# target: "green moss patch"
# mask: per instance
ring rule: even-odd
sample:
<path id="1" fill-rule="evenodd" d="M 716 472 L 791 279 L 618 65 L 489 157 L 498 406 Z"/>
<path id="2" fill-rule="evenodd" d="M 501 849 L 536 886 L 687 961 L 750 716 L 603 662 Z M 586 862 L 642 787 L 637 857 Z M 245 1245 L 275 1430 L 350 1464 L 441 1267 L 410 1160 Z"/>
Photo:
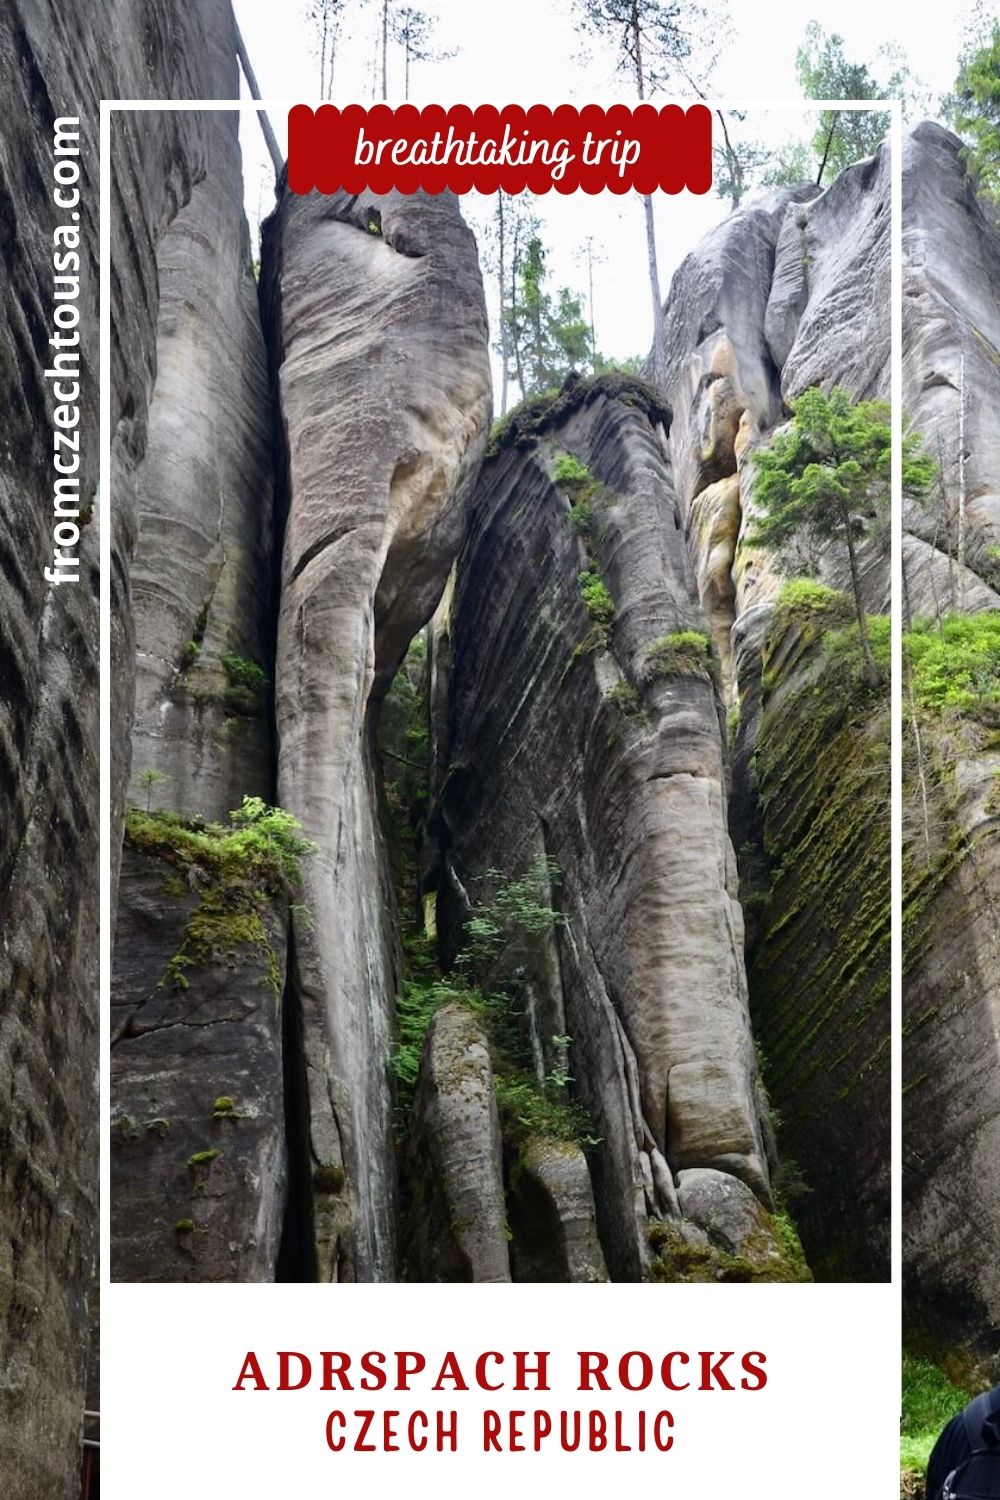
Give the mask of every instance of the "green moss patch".
<path id="1" fill-rule="evenodd" d="M 247 797 L 240 808 L 230 814 L 230 827 L 170 812 L 147 812 L 131 807 L 126 814 L 125 844 L 141 853 L 162 859 L 181 871 L 187 889 L 198 896 L 198 905 L 187 920 L 182 945 L 170 961 L 159 985 L 187 989 L 191 983 L 188 971 L 213 962 L 236 966 L 248 949 L 257 951 L 264 970 L 263 978 L 278 999 L 281 985 L 280 960 L 270 942 L 263 918 L 270 901 L 288 898 L 301 882 L 301 858 L 315 852 L 316 846 L 302 836 L 300 824 L 289 814 L 258 799 Z"/>
<path id="2" fill-rule="evenodd" d="M 707 679 L 711 678 L 713 665 L 710 637 L 703 632 L 691 629 L 685 629 L 670 633 L 656 640 L 647 648 L 642 663 L 641 672 L 644 681 L 651 682 L 657 679 L 688 675 L 702 676 Z"/>
<path id="3" fill-rule="evenodd" d="M 813 1281 L 795 1227 L 786 1212 L 781 1210 L 773 1214 L 762 1213 L 762 1227 L 749 1236 L 741 1254 L 734 1254 L 710 1236 L 690 1240 L 677 1223 L 654 1219 L 649 1228 L 649 1243 L 652 1253 L 650 1280 L 663 1282 L 802 1283 Z"/>

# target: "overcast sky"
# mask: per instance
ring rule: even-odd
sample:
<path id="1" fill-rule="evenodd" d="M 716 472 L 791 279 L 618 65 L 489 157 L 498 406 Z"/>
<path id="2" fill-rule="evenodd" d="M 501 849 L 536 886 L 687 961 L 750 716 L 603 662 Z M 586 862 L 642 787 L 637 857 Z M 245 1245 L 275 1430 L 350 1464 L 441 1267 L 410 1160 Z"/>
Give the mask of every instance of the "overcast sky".
<path id="1" fill-rule="evenodd" d="M 439 62 L 411 62 L 410 97 L 416 103 L 482 103 L 635 102 L 627 77 L 616 70 L 612 49 L 583 40 L 573 28 L 574 0 L 419 0 L 419 8 L 435 17 L 440 48 L 457 54 Z M 876 53 L 885 44 L 903 44 L 911 68 L 935 99 L 952 87 L 971 6 L 907 7 L 905 37 L 896 33 L 892 11 L 865 0 L 816 0 L 811 7 L 779 0 L 766 6 L 735 0 L 718 32 L 724 44 L 710 84 L 716 97 L 796 100 L 795 55 L 809 18 L 844 37 L 848 56 L 868 63 L 877 77 L 885 74 Z M 549 194 L 539 201 L 553 292 L 564 283 L 585 294 L 587 273 L 582 248 L 591 236 L 595 257 L 595 318 L 598 348 L 607 356 L 622 357 L 648 351 L 651 321 L 641 202 L 634 196 Z M 308 21 L 309 0 L 234 0 L 235 10 L 264 98 L 314 100 L 320 91 L 314 29 Z M 344 26 L 335 65 L 334 103 L 372 101 L 380 32 L 381 0 L 355 0 Z M 661 283 L 665 294 L 674 268 L 702 235 L 729 210 L 716 195 L 656 195 L 656 218 Z M 252 229 L 273 204 L 273 173 L 254 119 L 247 117 L 242 128 L 248 214 Z M 770 144 L 804 132 L 808 117 L 797 113 L 749 118 L 744 129 Z M 403 63 L 400 48 L 389 42 L 389 103 L 403 102 Z M 475 228 L 490 204 L 471 195 L 462 205 Z M 279 114 L 272 123 L 284 148 L 285 121 Z"/>

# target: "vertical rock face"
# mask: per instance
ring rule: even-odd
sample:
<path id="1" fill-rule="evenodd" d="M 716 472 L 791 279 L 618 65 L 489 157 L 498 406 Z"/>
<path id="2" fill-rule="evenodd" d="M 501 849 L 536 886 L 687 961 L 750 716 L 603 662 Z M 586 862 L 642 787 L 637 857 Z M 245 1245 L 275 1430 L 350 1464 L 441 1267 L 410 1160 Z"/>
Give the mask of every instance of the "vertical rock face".
<path id="1" fill-rule="evenodd" d="M 907 1319 L 916 1334 L 949 1348 L 959 1341 L 997 1366 L 1000 1289 L 995 1248 L 1000 1236 L 1000 949 L 996 916 L 998 862 L 996 780 L 1000 766 L 989 676 L 977 703 L 941 714 L 910 703 L 904 745 L 904 1255 Z M 939 462 L 939 486 L 926 510 L 910 509 L 904 564 L 908 613 L 931 618 L 953 611 L 975 614 L 1000 608 L 996 546 L 1000 536 L 1000 447 L 996 419 L 1000 395 L 1000 234 L 964 172 L 960 142 L 938 127 L 924 123 L 910 137 L 904 162 L 904 372 L 908 409 Z M 965 566 L 958 557 L 961 512 Z M 983 668 L 996 676 L 995 651 Z"/>
<path id="2" fill-rule="evenodd" d="M 955 500 L 964 488 L 966 572 L 959 574 L 953 560 L 958 536 L 942 536 L 933 508 L 908 507 L 905 523 L 920 545 L 911 544 L 907 581 L 911 615 L 928 615 L 953 606 L 971 610 L 1000 607 L 1000 563 L 994 554 L 1000 535 L 1000 438 L 996 418 L 1000 332 L 1000 233 L 965 172 L 960 140 L 943 128 L 926 121 L 906 137 L 903 162 L 904 302 L 903 342 L 906 413 L 940 463 L 942 487 Z"/>
<path id="3" fill-rule="evenodd" d="M 422 1186 L 421 1199 L 412 1209 L 413 1238 L 406 1246 L 409 1261 L 427 1280 L 495 1282 L 510 1281 L 500 1129 L 488 1041 L 476 1019 L 465 1010 L 445 1006 L 434 1016 L 425 1046 L 415 1104 L 418 1131 L 413 1142 L 413 1174 Z"/>
<path id="4" fill-rule="evenodd" d="M 554 951 L 523 972 L 540 1083 L 554 1070 L 565 1035 L 570 1037 L 567 1071 L 600 1143 L 591 1152 L 597 1225 L 608 1268 L 615 1279 L 638 1279 L 650 1272 L 649 1220 L 677 1216 L 674 1176 L 685 1168 L 710 1167 L 740 1180 L 769 1204 L 762 1112 L 749 1020 L 735 861 L 726 828 L 723 733 L 705 629 L 666 454 L 668 414 L 640 384 L 584 381 L 557 401 L 533 434 L 513 426 L 482 474 L 446 622 L 451 661 L 446 745 L 436 747 L 447 762 L 436 815 L 440 851 L 438 918 L 447 939 L 491 882 L 520 875 L 543 857 L 560 868 L 557 898 L 564 919 L 553 935 Z M 515 1263 L 534 1264 L 530 1234 L 517 1246 L 518 1208 L 555 1190 L 546 1168 L 530 1157 L 510 1183 Z M 586 477 L 587 497 L 576 512 L 558 479 L 569 456 Z"/>
<path id="5" fill-rule="evenodd" d="M 823 195 L 806 189 L 767 196 L 710 233 L 678 269 L 665 308 L 664 385 L 674 413 L 667 447 L 702 604 L 719 654 L 724 688 L 738 718 L 733 753 L 731 822 L 741 857 L 742 889 L 750 904 L 750 1004 L 771 1095 L 783 1121 L 780 1145 L 814 1191 L 794 1206 L 810 1262 L 823 1276 L 878 1279 L 888 1274 L 889 1013 L 888 1008 L 889 852 L 881 837 L 888 786 L 887 701 L 854 701 L 825 669 L 821 637 L 830 622 L 774 610 L 784 580 L 780 561 L 749 544 L 753 512 L 753 452 L 774 434 L 795 397 L 811 385 L 843 385 L 860 400 L 886 392 L 889 368 L 889 166 L 885 150 L 844 172 Z M 888 559 L 871 545 L 861 552 L 864 586 L 870 609 L 888 608 Z M 838 589 L 848 584 L 845 563 L 830 551 L 808 570 Z"/>
<path id="6" fill-rule="evenodd" d="M 273 778 L 268 687 L 272 651 L 273 487 L 270 389 L 246 224 L 236 115 L 207 117 L 205 174 L 159 243 L 156 373 L 144 453 L 131 475 L 139 525 L 130 577 L 136 658 L 131 804 L 224 824 L 246 796 L 273 797 Z M 119 895 L 113 1007 L 114 1272 L 123 1279 L 271 1280 L 275 1274 L 286 1183 L 280 1011 L 286 948 L 284 899 L 271 898 L 258 923 L 242 908 L 223 923 L 215 909 L 241 903 L 241 891 L 163 840 L 152 847 L 130 827 L 126 835 Z M 234 23 L 228 4 L 211 6 L 209 93 L 225 98 L 238 95 Z M 210 941 L 192 941 L 207 908 L 216 920 Z M 198 960 L 190 970 L 169 967 L 178 954 Z M 188 1162 L 211 1150 L 222 1154 L 201 1167 Z M 140 784 L 152 772 L 164 779 L 153 788 Z"/>
<path id="7" fill-rule="evenodd" d="M 313 1195 L 314 1242 L 319 1278 L 380 1279 L 394 1276 L 394 1179 L 388 1066 L 396 974 L 393 895 L 377 813 L 371 742 L 380 701 L 413 633 L 429 616 L 439 597 L 464 528 L 466 488 L 482 447 L 491 406 L 486 319 L 475 244 L 452 196 L 284 195 L 265 241 L 272 347 L 287 454 L 287 510 L 276 667 L 279 801 L 300 818 L 321 851 L 308 862 L 303 900 L 309 915 L 295 924 L 294 1004 L 300 1009 L 308 1084 L 308 1153 L 315 1175 L 339 1169 L 347 1175 L 342 1193 Z"/>
<path id="8" fill-rule="evenodd" d="M 0 1489 L 28 1500 L 70 1499 L 78 1493 L 87 1342 L 87 1292 L 95 1255 L 97 1155 L 97 551 L 95 514 L 98 459 L 97 317 L 98 105 L 100 98 L 200 94 L 204 34 L 200 7 L 177 8 L 157 0 L 125 0 L 84 10 L 50 0 L 14 0 L 0 13 L 0 65 L 5 111 L 0 193 L 4 271 L 0 293 L 0 368 L 4 388 L 5 440 L 0 462 L 0 765 L 0 989 L 5 1001 L 0 1043 L 2 1185 L 0 1191 Z M 200 167 L 197 132 L 178 115 L 119 132 L 112 176 L 117 277 L 113 299 L 114 421 L 137 440 L 153 338 L 143 310 L 156 300 L 151 247 Z M 80 582 L 52 588 L 42 576 L 51 559 L 52 481 L 51 407 L 42 371 L 53 364 L 53 231 L 72 219 L 51 201 L 53 120 L 80 117 L 78 240 L 61 246 L 78 254 L 79 300 L 81 330 Z"/>

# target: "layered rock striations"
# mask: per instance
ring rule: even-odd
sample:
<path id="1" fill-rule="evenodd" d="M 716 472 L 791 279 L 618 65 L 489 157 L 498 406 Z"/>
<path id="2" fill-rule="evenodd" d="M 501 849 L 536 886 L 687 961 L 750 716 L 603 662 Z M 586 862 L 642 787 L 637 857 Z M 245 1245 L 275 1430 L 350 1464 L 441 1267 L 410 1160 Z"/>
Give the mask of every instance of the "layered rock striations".
<path id="1" fill-rule="evenodd" d="M 5 999 L 0 1054 L 4 1098 L 0 1200 L 0 1416 L 4 1432 L 0 1477 L 4 1491 L 31 1500 L 78 1494 L 88 1338 L 88 1292 L 96 1245 L 97 1117 L 97 651 L 98 381 L 97 377 L 98 103 L 101 98 L 204 94 L 205 8 L 132 0 L 81 9 L 46 0 L 13 0 L 0 15 L 0 51 L 5 111 L 0 187 L 4 272 L 0 301 L 0 365 L 4 385 L 5 441 L 0 464 L 0 823 L 4 829 L 0 862 L 0 989 Z M 138 445 L 152 360 L 156 289 L 152 247 L 202 167 L 198 125 L 175 115 L 117 129 L 112 185 L 116 274 L 112 279 L 113 419 L 118 441 Z M 80 352 L 79 583 L 51 586 L 42 575 L 52 560 L 53 458 L 50 389 L 41 373 L 65 350 Z M 79 120 L 80 199 L 75 220 L 52 202 L 55 119 Z M 62 292 L 79 308 L 82 344 L 53 349 L 53 237 L 58 224 L 66 235 L 58 248 L 80 259 L 64 261 Z M 128 650 L 117 657 L 124 705 L 131 666 Z"/>
<path id="2" fill-rule="evenodd" d="M 481 460 L 490 404 L 486 322 L 474 242 L 451 197 L 282 195 L 264 238 L 262 285 L 273 388 L 267 396 L 231 130 L 222 124 L 191 140 L 207 176 L 160 245 L 159 377 L 129 471 L 141 526 L 130 583 L 138 642 L 134 766 L 116 978 L 116 1066 L 120 1067 L 118 1273 L 156 1277 L 364 1280 L 798 1279 L 806 1274 L 787 1201 L 816 1276 L 879 1280 L 888 1259 L 888 710 L 884 685 L 862 681 L 843 557 L 777 558 L 753 545 L 755 456 L 811 384 L 881 399 L 889 389 L 889 168 L 886 150 L 844 172 L 829 189 L 776 193 L 728 217 L 681 265 L 666 303 L 662 392 L 625 379 L 582 380 L 514 417 Z M 914 886 L 910 1063 L 929 1130 L 946 1088 L 963 1102 L 954 1128 L 918 1144 L 909 1166 L 914 1289 L 978 1318 L 996 1293 L 979 1257 L 941 1251 L 945 1175 L 972 1216 L 994 1213 L 990 1074 L 992 741 L 980 722 L 950 759 L 928 730 L 936 843 Z M 906 143 L 905 414 L 940 452 L 943 498 L 910 513 L 905 551 L 909 611 L 993 609 L 989 385 L 995 371 L 995 231 L 965 183 L 955 139 L 922 125 Z M 254 821 L 226 822 L 248 793 L 288 810 L 316 847 L 264 872 L 253 902 L 226 840 Z M 890 604 L 884 540 L 875 526 L 860 553 L 864 600 L 874 615 Z M 411 720 L 390 730 L 390 684 L 404 679 Z M 487 962 L 474 952 L 499 911 L 504 938 Z M 403 654 L 433 613 L 426 663 Z M 274 516 L 283 530 L 280 579 L 270 595 Z M 961 493 L 963 573 L 948 504 Z M 280 436 L 276 498 L 268 460 L 269 426 Z"/>
<path id="3" fill-rule="evenodd" d="M 378 811 L 378 766 L 372 749 L 381 701 L 413 634 L 431 615 L 464 532 L 467 491 L 482 449 L 491 407 L 485 307 L 474 239 L 453 196 L 284 195 L 264 242 L 271 343 L 287 466 L 287 505 L 275 674 L 279 801 L 298 816 L 320 849 L 306 864 L 302 910 L 296 918 L 290 1002 L 297 1012 L 304 1057 L 302 1119 L 307 1260 L 318 1279 L 392 1279 L 396 1268 L 392 1095 L 389 1068 L 398 962 L 392 877 Z"/>
<path id="4" fill-rule="evenodd" d="M 909 639 L 904 724 L 904 1255 L 908 1337 L 924 1352 L 963 1352 L 997 1367 L 1000 1294 L 996 1250 L 1000 1229 L 1000 1084 L 997 805 L 997 681 L 1000 676 L 1000 632 L 995 631 L 1000 462 L 995 416 L 1000 395 L 1000 237 L 994 213 L 978 199 L 956 138 L 927 123 L 909 138 L 904 175 L 904 374 L 909 410 L 939 464 L 938 482 L 925 507 L 908 509 L 904 572 L 907 623 L 918 627 Z M 941 627 L 946 633 L 936 689 L 920 666 Z M 920 629 L 921 616 L 945 625 Z"/>
<path id="5" fill-rule="evenodd" d="M 759 1252 L 782 1259 L 771 1238 L 766 1103 L 759 1087 L 749 1018 L 735 859 L 726 826 L 725 747 L 720 700 L 668 458 L 669 412 L 647 386 L 596 380 L 569 389 L 536 424 L 513 422 L 482 471 L 447 613 L 435 621 L 435 651 L 448 641 L 447 718 L 435 744 L 440 790 L 432 822 L 441 860 L 432 875 L 444 947 L 461 946 L 460 925 L 499 882 L 550 867 L 560 920 L 543 943 L 522 954 L 513 975 L 539 1087 L 566 1073 L 590 1124 L 589 1164 L 597 1234 L 611 1278 L 632 1280 L 676 1270 L 663 1237 L 668 1229 L 683 1249 L 705 1248 L 708 1226 L 681 1216 L 677 1180 L 704 1172 L 725 1174 L 753 1205 Z M 516 1207 L 539 1172 L 535 1148 L 508 1142 L 503 1162 L 494 1148 L 494 1173 L 506 1173 L 514 1273 L 532 1264 L 530 1213 L 520 1243 Z"/>
<path id="6" fill-rule="evenodd" d="M 780 603 L 790 571 L 803 571 L 839 591 L 849 585 L 846 563 L 832 547 L 813 559 L 778 558 L 753 546 L 754 452 L 780 429 L 795 398 L 812 385 L 845 387 L 857 400 L 883 397 L 889 384 L 889 163 L 886 150 L 846 171 L 822 195 L 807 189 L 773 194 L 733 214 L 689 255 L 675 276 L 665 308 L 664 387 L 674 415 L 667 445 L 701 601 L 717 648 L 734 731 L 730 814 L 748 910 L 750 1006 L 769 1092 L 781 1118 L 782 1190 L 808 1189 L 793 1205 L 814 1272 L 835 1279 L 880 1279 L 888 1274 L 889 1019 L 888 998 L 888 701 L 835 670 L 822 643 L 828 631 L 850 626 L 844 600 L 790 609 Z M 884 548 L 871 541 L 860 552 L 867 608 L 888 608 L 888 564 Z"/>
<path id="7" fill-rule="evenodd" d="M 287 1180 L 280 1001 L 285 972 L 287 894 L 278 882 L 257 902 L 240 871 L 237 845 L 213 833 L 203 855 L 193 843 L 201 822 L 224 827 L 246 797 L 274 800 L 270 688 L 273 652 L 274 509 L 270 386 L 243 202 L 236 115 L 214 114 L 205 125 L 206 173 L 159 242 L 156 368 L 144 450 L 129 478 L 138 522 L 129 584 L 136 662 L 131 788 L 119 893 L 112 1022 L 114 1274 L 125 1279 L 272 1280 L 276 1272 Z M 209 39 L 210 93 L 224 98 L 238 94 L 235 31 L 229 6 L 218 5 Z"/>

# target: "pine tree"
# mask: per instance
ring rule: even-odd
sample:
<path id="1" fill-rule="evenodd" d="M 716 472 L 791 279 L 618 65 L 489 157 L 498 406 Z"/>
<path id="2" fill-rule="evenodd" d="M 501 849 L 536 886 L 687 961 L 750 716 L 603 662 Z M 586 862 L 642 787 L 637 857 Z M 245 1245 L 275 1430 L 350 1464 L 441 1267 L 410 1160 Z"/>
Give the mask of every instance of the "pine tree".
<path id="1" fill-rule="evenodd" d="M 640 103 L 647 100 L 656 93 L 671 86 L 697 91 L 714 62 L 713 23 L 706 8 L 693 3 L 681 7 L 673 0 L 574 0 L 580 27 L 615 47 L 621 67 L 632 77 Z M 643 202 L 650 287 L 653 304 L 653 371 L 662 375 L 664 331 L 663 308 L 659 277 L 652 197 L 644 194 Z"/>
<path id="2" fill-rule="evenodd" d="M 839 542 L 846 551 L 867 679 L 876 683 L 878 674 L 870 644 L 856 546 L 871 532 L 884 531 L 890 496 L 891 456 L 890 409 L 883 401 L 854 402 L 847 392 L 837 387 L 828 396 L 816 386 L 797 398 L 791 425 L 755 454 L 755 502 L 761 512 L 749 535 L 750 544 L 789 554 L 799 542 L 817 545 Z M 902 480 L 904 493 L 914 499 L 927 493 L 934 479 L 935 463 L 921 448 L 919 437 L 911 432 L 903 440 Z"/>
<path id="3" fill-rule="evenodd" d="M 980 190 L 1000 206 L 1000 23 L 994 23 L 990 41 L 972 52 L 963 62 L 955 88 L 953 117 L 956 128 L 967 140 L 968 165 L 978 175 Z"/>

